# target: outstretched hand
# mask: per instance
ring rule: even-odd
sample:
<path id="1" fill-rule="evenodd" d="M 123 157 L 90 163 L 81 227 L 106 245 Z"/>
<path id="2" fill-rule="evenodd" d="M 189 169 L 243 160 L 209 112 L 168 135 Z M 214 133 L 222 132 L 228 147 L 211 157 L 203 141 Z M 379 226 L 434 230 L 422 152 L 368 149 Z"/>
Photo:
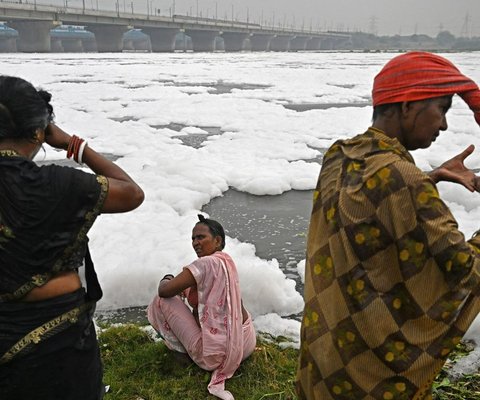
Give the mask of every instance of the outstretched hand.
<path id="1" fill-rule="evenodd" d="M 464 165 L 464 161 L 475 149 L 474 145 L 470 145 L 462 152 L 444 163 L 429 173 L 429 176 L 437 183 L 441 181 L 448 181 L 460 184 L 467 188 L 470 192 L 480 191 L 480 177 L 477 177 L 473 171 L 469 169 Z"/>

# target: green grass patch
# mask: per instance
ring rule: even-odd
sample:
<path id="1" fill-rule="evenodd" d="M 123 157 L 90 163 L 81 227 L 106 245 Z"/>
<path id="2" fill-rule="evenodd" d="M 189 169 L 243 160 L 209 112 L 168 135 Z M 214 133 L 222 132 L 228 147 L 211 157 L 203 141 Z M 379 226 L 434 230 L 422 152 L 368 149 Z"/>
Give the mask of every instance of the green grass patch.
<path id="1" fill-rule="evenodd" d="M 156 342 L 143 330 L 138 325 L 129 324 L 108 328 L 98 336 L 105 368 L 104 383 L 111 386 L 105 400 L 189 400 L 217 399 L 207 393 L 207 385 L 210 379 L 210 373 L 204 371 L 192 363 L 183 362 L 161 342 Z M 237 400 L 296 400 L 294 381 L 298 355 L 298 350 L 290 348 L 283 348 L 278 344 L 287 340 L 281 337 L 275 338 L 265 335 L 257 343 L 257 348 L 250 358 L 244 361 L 233 377 L 227 381 L 226 388 L 232 392 Z M 433 399 L 438 400 L 480 400 L 480 373 L 465 375 L 455 381 L 450 378 L 448 372 L 449 368 L 457 359 L 466 355 L 472 349 L 468 345 L 460 344 L 452 355 L 444 368 L 435 381 L 433 387 Z"/>
<path id="2" fill-rule="evenodd" d="M 459 379 L 453 380 L 448 373 L 450 368 L 458 359 L 468 355 L 469 352 L 473 350 L 473 347 L 468 344 L 460 343 L 452 354 L 450 354 L 449 359 L 433 384 L 433 398 L 437 400 L 480 400 L 480 373 L 470 374 L 461 376 Z"/>
<path id="3" fill-rule="evenodd" d="M 217 398 L 208 394 L 207 387 L 211 375 L 192 363 L 186 364 L 179 361 L 174 352 L 168 350 L 162 342 L 155 342 L 135 324 L 109 328 L 99 335 L 100 346 L 105 369 L 104 378 L 105 385 L 110 385 L 110 390 L 105 399 L 120 400 L 200 400 Z M 276 341 L 258 340 L 257 348 L 251 356 L 243 362 L 232 378 L 227 381 L 226 386 L 238 400 L 288 400 L 295 399 L 294 380 L 298 351 L 290 348 L 281 349 Z"/>

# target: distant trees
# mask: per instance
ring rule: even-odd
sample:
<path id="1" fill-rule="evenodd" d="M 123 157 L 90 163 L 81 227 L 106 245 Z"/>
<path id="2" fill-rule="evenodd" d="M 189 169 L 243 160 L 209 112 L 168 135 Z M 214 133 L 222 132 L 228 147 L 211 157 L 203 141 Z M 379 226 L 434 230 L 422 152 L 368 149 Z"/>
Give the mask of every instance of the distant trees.
<path id="1" fill-rule="evenodd" d="M 480 50 L 480 37 L 475 37 L 471 38 L 457 38 L 452 48 L 455 50 L 465 51 L 469 51 Z"/>
<path id="2" fill-rule="evenodd" d="M 351 33 L 351 38 L 348 42 L 340 44 L 338 49 L 363 50 L 370 51 L 381 50 L 419 50 L 442 51 L 448 50 L 463 51 L 480 50 L 480 37 L 455 37 L 452 33 L 447 30 L 441 30 L 435 38 L 424 34 L 415 34 L 403 36 L 399 35 L 389 36 L 378 36 L 370 33 L 358 32 Z"/>
<path id="3" fill-rule="evenodd" d="M 436 38 L 437 42 L 440 46 L 449 48 L 453 46 L 455 44 L 456 40 L 455 36 L 447 30 L 442 31 L 437 34 Z"/>
<path id="4" fill-rule="evenodd" d="M 429 36 L 425 34 L 397 35 L 389 36 L 380 36 L 370 33 L 359 31 L 348 33 L 351 35 L 350 39 L 342 42 L 338 41 L 334 43 L 332 49 L 343 50 L 378 51 L 410 51 L 414 50 L 437 51 L 480 51 L 480 36 L 474 37 L 457 37 L 447 30 L 442 30 L 435 36 Z"/>

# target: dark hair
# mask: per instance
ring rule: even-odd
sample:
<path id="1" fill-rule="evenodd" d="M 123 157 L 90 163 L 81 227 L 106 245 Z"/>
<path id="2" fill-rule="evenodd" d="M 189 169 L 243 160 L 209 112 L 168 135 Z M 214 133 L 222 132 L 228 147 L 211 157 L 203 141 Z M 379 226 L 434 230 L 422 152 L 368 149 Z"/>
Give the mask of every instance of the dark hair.
<path id="1" fill-rule="evenodd" d="M 0 76 L 0 139 L 8 138 L 15 139 L 33 139 L 37 129 L 45 129 L 49 123 L 53 121 L 53 108 L 50 102 L 51 98 L 51 94 L 43 90 L 37 90 L 32 84 L 25 80 L 17 77 L 9 76 Z"/>
<path id="2" fill-rule="evenodd" d="M 374 123 L 376 119 L 380 116 L 384 115 L 390 110 L 396 109 L 400 109 L 402 103 L 401 102 L 397 102 L 395 103 L 391 103 L 378 105 L 373 108 L 373 113 L 372 120 Z"/>
<path id="3" fill-rule="evenodd" d="M 379 116 L 383 116 L 389 112 L 395 112 L 395 110 L 401 110 L 402 102 L 397 102 L 393 103 L 390 103 L 378 105 L 373 108 L 373 112 L 372 121 L 374 122 Z M 409 101 L 410 103 L 417 102 L 422 102 L 426 103 L 430 102 L 439 97 L 446 97 L 450 99 L 450 103 L 449 107 L 450 109 L 453 95 L 444 95 L 446 96 L 441 96 L 423 99 L 417 100 Z"/>
<path id="4" fill-rule="evenodd" d="M 222 240 L 221 245 L 221 249 L 223 250 L 225 246 L 225 234 L 224 229 L 220 223 L 214 220 L 205 218 L 202 214 L 198 214 L 199 222 L 197 222 L 197 225 L 202 224 L 206 225 L 209 229 L 209 230 L 213 237 L 220 236 Z"/>

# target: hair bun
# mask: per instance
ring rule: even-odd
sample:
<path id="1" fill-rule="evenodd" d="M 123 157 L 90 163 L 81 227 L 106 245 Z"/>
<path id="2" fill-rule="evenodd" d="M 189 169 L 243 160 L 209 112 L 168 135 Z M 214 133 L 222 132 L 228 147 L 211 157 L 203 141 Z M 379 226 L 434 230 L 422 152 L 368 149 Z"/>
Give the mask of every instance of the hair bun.
<path id="1" fill-rule="evenodd" d="M 38 90 L 38 93 L 40 97 L 44 100 L 49 116 L 49 123 L 53 121 L 54 114 L 53 109 L 53 107 L 50 102 L 52 97 L 52 95 L 48 92 L 44 90 Z"/>
<path id="2" fill-rule="evenodd" d="M 200 222 L 205 222 L 206 220 L 206 219 L 203 215 L 199 214 L 197 215 Z"/>

